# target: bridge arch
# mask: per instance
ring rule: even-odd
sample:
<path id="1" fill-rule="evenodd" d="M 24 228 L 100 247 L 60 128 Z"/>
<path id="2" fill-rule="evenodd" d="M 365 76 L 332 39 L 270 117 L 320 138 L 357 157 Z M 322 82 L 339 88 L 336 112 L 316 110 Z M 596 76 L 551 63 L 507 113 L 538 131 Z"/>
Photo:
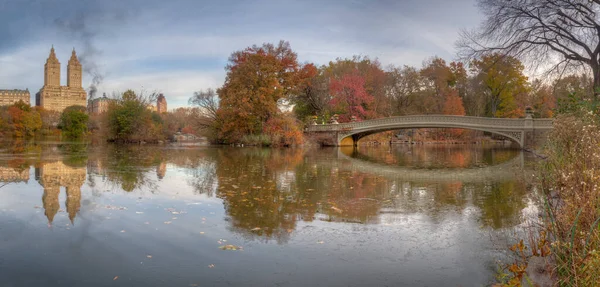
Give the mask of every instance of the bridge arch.
<path id="1" fill-rule="evenodd" d="M 522 135 L 515 133 L 510 134 L 510 133 L 503 132 L 478 128 L 451 127 L 443 126 L 429 126 L 425 127 L 410 127 L 392 128 L 380 129 L 372 130 L 364 132 L 360 132 L 349 134 L 340 140 L 340 146 L 348 146 L 352 145 L 356 146 L 359 140 L 367 136 L 378 133 L 395 130 L 408 129 L 434 128 L 451 128 L 480 131 L 487 132 L 505 137 L 522 148 L 523 144 L 521 141 Z"/>
<path id="2" fill-rule="evenodd" d="M 463 116 L 441 115 L 416 115 L 414 116 L 407 116 L 393 117 L 339 124 L 313 125 L 307 127 L 306 132 L 314 134 L 323 134 L 332 136 L 333 144 L 339 146 L 356 145 L 361 138 L 368 135 L 385 131 L 394 130 L 418 128 L 454 128 L 484 131 L 503 136 L 516 143 L 522 148 L 531 145 L 537 137 L 543 138 L 548 130 L 552 130 L 552 119 L 534 119 L 530 117 L 518 119 L 509 119 Z"/>

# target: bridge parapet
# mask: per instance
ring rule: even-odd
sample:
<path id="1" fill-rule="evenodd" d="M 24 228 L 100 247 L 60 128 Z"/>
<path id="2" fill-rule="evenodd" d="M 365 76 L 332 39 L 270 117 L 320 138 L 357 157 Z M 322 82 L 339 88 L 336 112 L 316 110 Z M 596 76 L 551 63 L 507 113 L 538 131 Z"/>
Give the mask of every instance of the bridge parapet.
<path id="1" fill-rule="evenodd" d="M 520 119 L 498 118 L 477 117 L 467 116 L 437 115 L 417 115 L 415 116 L 402 116 L 368 120 L 357 122 L 334 124 L 312 125 L 307 128 L 307 131 L 311 132 L 334 131 L 339 131 L 351 129 L 379 126 L 389 124 L 399 124 L 404 123 L 408 124 L 417 123 L 458 123 L 468 125 L 479 125 L 491 127 L 505 128 L 509 128 L 513 127 L 520 128 L 524 127 L 526 121 L 532 121 L 534 128 L 543 128 L 552 129 L 552 119 Z"/>

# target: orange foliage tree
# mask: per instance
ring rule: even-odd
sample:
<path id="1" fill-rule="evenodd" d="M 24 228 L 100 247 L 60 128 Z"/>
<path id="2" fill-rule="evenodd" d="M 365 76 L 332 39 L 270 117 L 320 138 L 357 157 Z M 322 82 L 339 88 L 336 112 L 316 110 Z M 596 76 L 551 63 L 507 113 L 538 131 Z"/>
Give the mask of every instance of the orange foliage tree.
<path id="1" fill-rule="evenodd" d="M 264 125 L 270 118 L 280 116 L 278 101 L 288 99 L 291 93 L 295 91 L 300 80 L 299 72 L 300 68 L 297 59 L 297 55 L 292 50 L 288 42 L 280 41 L 278 45 L 266 44 L 259 46 L 254 45 L 241 51 L 234 52 L 229 59 L 229 63 L 226 68 L 227 74 L 224 85 L 217 91 L 220 101 L 217 116 L 220 119 L 217 124 L 218 137 L 224 142 L 239 142 L 244 136 L 262 134 Z"/>
<path id="2" fill-rule="evenodd" d="M 271 144 L 275 146 L 289 146 L 300 145 L 303 141 L 303 137 L 301 129 L 299 129 L 299 123 L 297 123 L 296 119 L 288 115 L 283 116 L 270 118 L 265 124 L 263 128 L 263 133 L 269 136 Z"/>
<path id="3" fill-rule="evenodd" d="M 21 101 L 20 101 L 7 108 L 6 112 L 2 112 L 2 118 L 4 118 L 5 126 L 4 128 L 11 132 L 16 137 L 29 137 L 34 136 L 36 132 L 40 130 L 42 126 L 42 121 L 39 113 L 27 104 Z"/>

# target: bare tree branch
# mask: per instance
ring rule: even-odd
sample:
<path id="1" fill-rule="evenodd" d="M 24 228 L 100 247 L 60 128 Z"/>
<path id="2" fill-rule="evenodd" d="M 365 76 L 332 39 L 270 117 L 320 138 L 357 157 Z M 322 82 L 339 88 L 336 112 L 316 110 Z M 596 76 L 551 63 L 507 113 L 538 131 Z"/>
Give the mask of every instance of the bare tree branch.
<path id="1" fill-rule="evenodd" d="M 463 60 L 471 60 L 490 53 L 500 53 L 516 57 L 532 67 L 543 67 L 548 71 L 558 71 L 562 73 L 568 70 L 575 70 L 584 67 L 590 68 L 593 74 L 594 88 L 600 88 L 600 9 L 600 0 L 478 0 L 478 5 L 486 18 L 479 29 L 472 31 L 463 31 L 457 44 L 460 50 L 459 55 Z"/>

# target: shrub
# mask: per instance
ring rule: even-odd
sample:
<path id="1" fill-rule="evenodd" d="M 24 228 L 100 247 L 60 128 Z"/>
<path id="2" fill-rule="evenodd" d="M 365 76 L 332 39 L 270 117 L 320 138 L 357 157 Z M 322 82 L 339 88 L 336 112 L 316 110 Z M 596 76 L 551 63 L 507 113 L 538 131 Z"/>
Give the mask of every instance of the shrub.
<path id="1" fill-rule="evenodd" d="M 268 120 L 263 127 L 264 134 L 268 136 L 273 146 L 292 146 L 301 145 L 303 142 L 303 136 L 302 131 L 300 128 L 300 123 L 290 116 L 284 115 L 280 115 L 282 116 L 273 117 Z"/>
<path id="2" fill-rule="evenodd" d="M 599 225 L 600 217 L 600 118 L 598 114 L 597 103 L 586 101 L 576 102 L 572 96 L 569 102 L 559 106 L 559 113 L 554 122 L 554 128 L 550 136 L 545 152 L 548 158 L 542 165 L 541 172 L 541 184 L 546 195 L 547 219 L 547 226 L 553 237 L 552 248 L 557 264 L 556 269 L 559 280 L 559 285 L 570 286 L 593 286 L 600 281 L 600 231 Z"/>

